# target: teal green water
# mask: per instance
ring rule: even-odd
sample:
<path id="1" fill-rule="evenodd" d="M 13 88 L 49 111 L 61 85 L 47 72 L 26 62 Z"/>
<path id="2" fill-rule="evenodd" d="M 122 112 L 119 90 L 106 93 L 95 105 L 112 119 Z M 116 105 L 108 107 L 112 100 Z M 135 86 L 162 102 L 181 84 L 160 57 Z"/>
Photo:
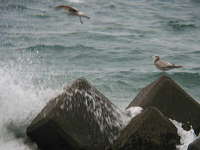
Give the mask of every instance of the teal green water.
<path id="1" fill-rule="evenodd" d="M 27 119 L 25 118 L 36 115 L 49 99 L 61 91 L 62 87 L 80 77 L 85 77 L 106 96 L 115 104 L 121 108 L 125 108 L 143 87 L 155 80 L 163 73 L 156 69 L 153 64 L 152 56 L 157 55 L 167 61 L 185 66 L 184 68 L 170 71 L 165 73 L 174 79 L 190 94 L 198 101 L 200 100 L 200 5 L 200 1 L 196 0 L 136 0 L 132 1 L 128 0 L 111 0 L 109 1 L 103 0 L 9 0 L 0 0 L 0 73 L 1 77 L 0 82 L 0 111 L 8 110 L 8 119 L 1 115 L 0 118 L 5 120 L 5 122 L 19 122 Z M 56 11 L 54 7 L 63 4 L 67 4 L 76 7 L 90 16 L 91 20 L 83 19 L 84 24 L 80 24 L 79 18 L 70 16 L 61 11 Z M 12 144 L 8 144 L 8 149 L 13 149 Z M 4 123 L 0 127 L 3 129 Z M 5 149 L 5 144 L 2 149 Z"/>
<path id="2" fill-rule="evenodd" d="M 164 59 L 174 63 L 185 65 L 185 68 L 168 72 L 171 77 L 176 80 L 190 93 L 197 99 L 200 97 L 200 64 L 200 15 L 199 2 L 186 0 L 182 1 L 178 0 L 173 0 L 167 1 L 163 0 L 151 0 L 121 1 L 117 0 L 109 1 L 92 1 L 88 0 L 56 1 L 18 0 L 14 2 L 10 1 L 1 1 L 1 20 L 0 25 L 1 43 L 0 48 L 1 58 L 0 62 L 1 68 L 10 67 L 15 69 L 17 73 L 23 76 L 30 76 L 36 85 L 39 83 L 51 88 L 58 88 L 72 80 L 82 76 L 86 78 L 90 81 L 115 103 L 120 106 L 125 107 L 130 102 L 140 89 L 160 76 L 161 72 L 157 70 L 152 64 L 152 55 L 159 55 Z M 90 20 L 83 20 L 85 24 L 81 25 L 78 18 L 69 16 L 62 11 L 55 11 L 54 7 L 61 4 L 68 4 L 78 8 L 91 16 Z"/>

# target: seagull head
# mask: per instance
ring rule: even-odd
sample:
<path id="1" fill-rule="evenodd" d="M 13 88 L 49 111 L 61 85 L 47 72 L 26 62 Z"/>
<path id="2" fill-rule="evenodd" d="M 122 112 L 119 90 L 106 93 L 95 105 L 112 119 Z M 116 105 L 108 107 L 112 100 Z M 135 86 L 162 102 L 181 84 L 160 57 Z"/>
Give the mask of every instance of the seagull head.
<path id="1" fill-rule="evenodd" d="M 154 56 L 154 58 L 159 60 L 161 58 L 158 56 Z"/>
<path id="2" fill-rule="evenodd" d="M 157 61 L 161 59 L 160 58 L 159 56 L 153 56 L 151 57 L 155 60 L 153 61 Z"/>

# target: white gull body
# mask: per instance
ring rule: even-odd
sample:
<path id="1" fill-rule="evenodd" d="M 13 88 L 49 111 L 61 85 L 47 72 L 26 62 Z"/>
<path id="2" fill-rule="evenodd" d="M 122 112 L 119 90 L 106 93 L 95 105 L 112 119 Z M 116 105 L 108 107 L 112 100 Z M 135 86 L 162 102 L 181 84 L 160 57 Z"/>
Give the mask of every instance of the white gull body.
<path id="1" fill-rule="evenodd" d="M 164 61 L 160 60 L 160 57 L 159 56 L 155 56 L 154 63 L 154 64 L 156 67 L 157 68 L 162 71 L 166 71 L 177 68 L 182 68 L 183 66 L 173 64 L 166 61 Z"/>

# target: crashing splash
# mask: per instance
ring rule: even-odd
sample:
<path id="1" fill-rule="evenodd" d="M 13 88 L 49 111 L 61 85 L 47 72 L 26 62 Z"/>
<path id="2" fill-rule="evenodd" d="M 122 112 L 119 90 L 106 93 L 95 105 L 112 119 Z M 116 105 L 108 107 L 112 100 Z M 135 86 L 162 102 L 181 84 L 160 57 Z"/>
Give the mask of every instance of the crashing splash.
<path id="1" fill-rule="evenodd" d="M 193 142 L 197 137 L 195 134 L 193 129 L 192 128 L 188 131 L 184 130 L 182 127 L 182 123 L 180 123 L 175 120 L 169 119 L 175 126 L 177 128 L 177 132 L 181 139 L 180 138 L 180 143 L 182 144 L 178 145 L 177 144 L 177 149 L 180 150 L 187 150 L 189 144 Z"/>

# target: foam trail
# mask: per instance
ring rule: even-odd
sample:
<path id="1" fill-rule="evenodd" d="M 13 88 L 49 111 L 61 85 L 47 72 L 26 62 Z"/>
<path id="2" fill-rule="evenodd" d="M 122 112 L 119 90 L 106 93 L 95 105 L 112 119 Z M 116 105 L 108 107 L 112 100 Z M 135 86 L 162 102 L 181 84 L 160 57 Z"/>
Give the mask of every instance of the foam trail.
<path id="1" fill-rule="evenodd" d="M 182 127 L 182 123 L 180 123 L 174 120 L 170 119 L 171 122 L 176 126 L 178 134 L 181 138 L 180 141 L 181 144 L 176 146 L 178 147 L 177 148 L 180 150 L 187 150 L 189 144 L 194 141 L 197 137 L 195 134 L 193 129 L 192 129 L 188 131 L 184 130 Z"/>

